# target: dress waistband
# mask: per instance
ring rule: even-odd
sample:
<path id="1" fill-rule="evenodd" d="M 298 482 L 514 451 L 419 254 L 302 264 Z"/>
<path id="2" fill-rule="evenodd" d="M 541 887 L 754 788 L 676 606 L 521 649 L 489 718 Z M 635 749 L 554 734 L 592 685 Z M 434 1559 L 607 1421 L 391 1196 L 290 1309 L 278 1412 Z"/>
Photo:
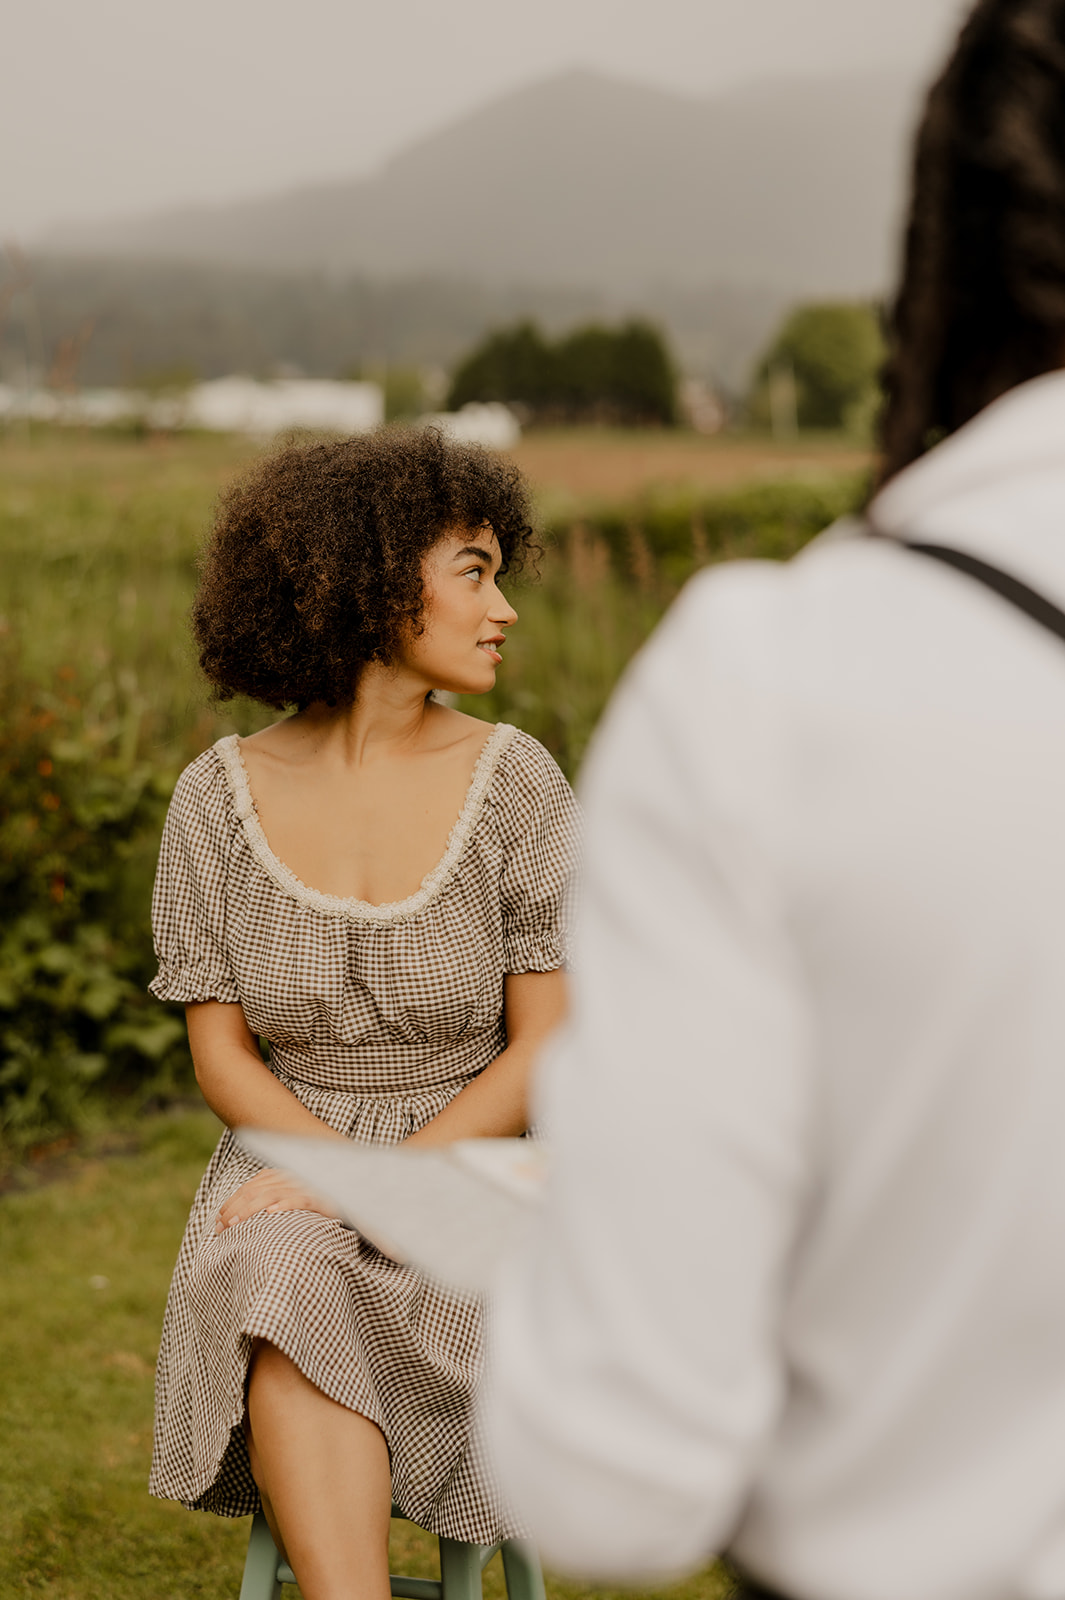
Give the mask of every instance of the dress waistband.
<path id="1" fill-rule="evenodd" d="M 323 1083 L 302 1077 L 275 1054 L 270 1064 L 274 1076 L 300 1098 L 304 1096 L 335 1100 L 346 1104 L 378 1104 L 407 1103 L 413 1105 L 434 1101 L 442 1095 L 446 1098 L 456 1093 L 484 1069 L 480 1064 L 464 1076 L 448 1078 L 437 1084 L 425 1085 L 399 1090 L 383 1090 L 376 1087 L 360 1088 Z"/>

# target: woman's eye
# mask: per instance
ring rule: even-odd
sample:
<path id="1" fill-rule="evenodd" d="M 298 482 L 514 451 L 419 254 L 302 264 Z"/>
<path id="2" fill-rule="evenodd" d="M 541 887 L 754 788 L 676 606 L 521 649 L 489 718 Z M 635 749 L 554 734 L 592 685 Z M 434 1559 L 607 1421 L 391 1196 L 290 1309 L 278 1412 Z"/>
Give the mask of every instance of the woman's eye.
<path id="1" fill-rule="evenodd" d="M 483 576 L 483 569 L 479 567 L 476 567 L 466 570 L 462 575 L 479 583 Z"/>

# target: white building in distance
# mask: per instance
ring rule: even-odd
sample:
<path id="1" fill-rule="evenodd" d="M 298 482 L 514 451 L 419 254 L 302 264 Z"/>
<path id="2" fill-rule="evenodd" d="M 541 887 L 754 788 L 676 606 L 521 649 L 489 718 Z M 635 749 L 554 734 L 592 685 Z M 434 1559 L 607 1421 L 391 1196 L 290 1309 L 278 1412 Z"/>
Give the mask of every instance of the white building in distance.
<path id="1" fill-rule="evenodd" d="M 384 423 L 384 398 L 381 386 L 370 382 L 348 382 L 323 379 L 291 378 L 262 382 L 243 376 L 230 376 L 197 384 L 172 404 L 184 425 L 216 431 L 239 432 L 266 436 L 296 428 L 330 431 L 345 435 L 370 432 Z"/>
<path id="2" fill-rule="evenodd" d="M 515 446 L 521 438 L 521 427 L 513 412 L 504 404 L 497 402 L 469 402 L 456 412 L 443 412 L 424 415 L 419 420 L 419 425 L 438 427 L 447 439 L 460 443 L 477 443 L 496 450 L 506 450 Z"/>
<path id="3" fill-rule="evenodd" d="M 318 379 L 282 379 L 263 383 L 244 376 L 230 376 L 197 384 L 179 395 L 154 397 L 133 390 L 103 389 L 60 394 L 42 388 L 18 389 L 0 384 L 0 421 L 22 419 L 92 427 L 139 420 L 157 429 L 198 428 L 268 437 L 297 428 L 348 435 L 370 432 L 384 423 L 384 398 L 381 386 L 370 382 L 346 382 Z"/>
<path id="4" fill-rule="evenodd" d="M 334 433 L 343 436 L 372 432 L 385 422 L 384 394 L 380 384 L 303 378 L 287 378 L 261 382 L 245 376 L 233 375 L 196 384 L 180 394 L 153 396 L 132 390 L 104 389 L 62 394 L 40 388 L 23 390 L 0 384 L 0 421 L 21 419 L 94 427 L 130 422 L 162 430 L 188 428 L 241 433 L 267 438 L 296 429 Z M 501 452 L 513 448 L 521 438 L 521 427 L 513 412 L 505 404 L 470 402 L 457 412 L 439 412 L 419 417 L 417 425 L 437 427 L 446 438 L 461 443 L 476 443 Z"/>

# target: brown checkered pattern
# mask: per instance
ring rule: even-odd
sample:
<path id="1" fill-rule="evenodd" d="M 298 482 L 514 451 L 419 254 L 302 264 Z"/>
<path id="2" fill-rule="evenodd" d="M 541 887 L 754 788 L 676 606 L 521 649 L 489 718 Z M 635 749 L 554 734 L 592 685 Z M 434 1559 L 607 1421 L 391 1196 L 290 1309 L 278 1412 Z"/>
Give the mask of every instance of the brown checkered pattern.
<path id="1" fill-rule="evenodd" d="M 153 906 L 159 974 L 150 987 L 158 997 L 185 1003 L 211 999 L 242 1004 L 252 1031 L 270 1040 L 271 1069 L 318 1117 L 356 1141 L 396 1143 L 436 1114 L 503 1049 L 502 989 L 505 973 L 555 970 L 565 958 L 563 901 L 575 847 L 575 804 L 566 781 L 546 751 L 528 735 L 501 723 L 488 739 L 443 860 L 413 897 L 383 908 L 318 893 L 304 886 L 273 856 L 258 823 L 235 736 L 221 741 L 188 767 L 177 784 L 163 838 Z M 329 1219 L 307 1212 L 260 1214 L 215 1236 L 214 1224 L 222 1202 L 260 1169 L 224 1133 L 197 1193 L 171 1287 L 159 1357 L 152 1493 L 232 1517 L 258 1509 L 241 1427 L 250 1340 L 264 1337 L 286 1353 L 322 1392 L 376 1421 L 390 1445 L 394 1499 L 422 1526 L 451 1537 L 489 1544 L 507 1530 L 469 1427 L 481 1356 L 481 1310 L 475 1300 L 444 1293 Z"/>

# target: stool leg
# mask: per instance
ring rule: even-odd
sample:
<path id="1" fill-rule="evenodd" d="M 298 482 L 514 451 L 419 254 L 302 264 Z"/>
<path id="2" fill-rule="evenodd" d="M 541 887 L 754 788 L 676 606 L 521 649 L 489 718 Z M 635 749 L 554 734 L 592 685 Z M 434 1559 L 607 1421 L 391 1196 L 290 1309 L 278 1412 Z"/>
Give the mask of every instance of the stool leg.
<path id="1" fill-rule="evenodd" d="M 479 1546 L 440 1536 L 439 1544 L 441 1580 L 443 1600 L 482 1600 L 482 1583 Z"/>
<path id="2" fill-rule="evenodd" d="M 239 1600 L 280 1600 L 282 1586 L 277 1577 L 279 1556 L 265 1517 L 261 1511 L 254 1515 Z"/>
<path id="3" fill-rule="evenodd" d="M 501 1548 L 506 1588 L 508 1600 L 545 1600 L 545 1589 L 542 1571 L 536 1550 L 529 1540 L 514 1538 L 503 1541 Z"/>

